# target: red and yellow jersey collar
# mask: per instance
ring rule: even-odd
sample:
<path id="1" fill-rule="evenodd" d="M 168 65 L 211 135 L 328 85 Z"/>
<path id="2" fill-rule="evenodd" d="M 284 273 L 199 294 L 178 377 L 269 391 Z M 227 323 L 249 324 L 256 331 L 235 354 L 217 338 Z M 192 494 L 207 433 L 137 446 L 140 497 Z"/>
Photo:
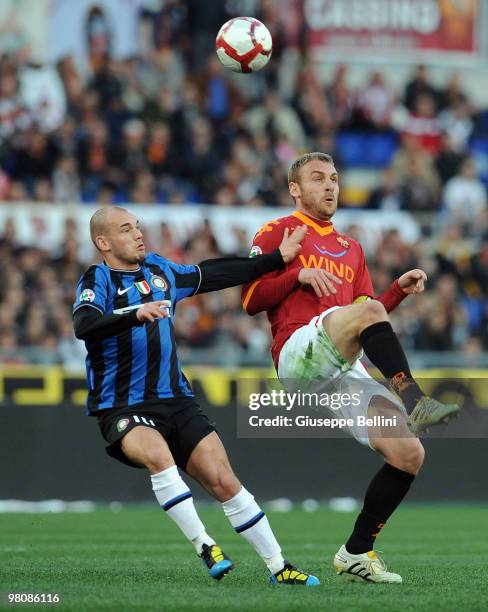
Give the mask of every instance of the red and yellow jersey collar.
<path id="1" fill-rule="evenodd" d="M 318 220 L 311 217 L 301 211 L 296 211 L 291 214 L 297 218 L 301 221 L 308 226 L 312 228 L 322 237 L 330 234 L 335 231 L 333 224 L 331 222 Z"/>

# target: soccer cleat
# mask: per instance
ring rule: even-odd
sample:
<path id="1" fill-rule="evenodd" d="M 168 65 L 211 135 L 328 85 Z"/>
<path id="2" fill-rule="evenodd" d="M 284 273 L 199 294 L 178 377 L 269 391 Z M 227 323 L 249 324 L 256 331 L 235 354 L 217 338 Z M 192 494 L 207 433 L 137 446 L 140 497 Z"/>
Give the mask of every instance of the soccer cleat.
<path id="1" fill-rule="evenodd" d="M 430 397 L 424 396 L 418 401 L 408 419 L 409 429 L 417 436 L 428 430 L 428 427 L 442 423 L 447 423 L 453 418 L 457 416 L 461 408 L 456 404 L 444 404 Z"/>
<path id="2" fill-rule="evenodd" d="M 359 554 L 349 554 L 344 544 L 335 555 L 333 561 L 337 574 L 345 575 L 353 580 L 363 581 L 377 583 L 402 583 L 402 578 L 399 574 L 388 572 L 384 561 L 379 557 L 375 551 Z"/>
<path id="3" fill-rule="evenodd" d="M 235 567 L 230 559 L 224 553 L 219 546 L 215 545 L 208 546 L 205 543 L 202 548 L 202 552 L 200 556 L 205 564 L 211 577 L 217 580 L 220 580 Z"/>
<path id="4" fill-rule="evenodd" d="M 293 585 L 312 586 L 316 586 L 320 584 L 319 579 L 312 575 L 306 573 L 290 564 L 291 563 L 285 560 L 285 564 L 283 569 L 275 574 L 270 576 L 270 580 L 271 584 L 284 584 Z"/>

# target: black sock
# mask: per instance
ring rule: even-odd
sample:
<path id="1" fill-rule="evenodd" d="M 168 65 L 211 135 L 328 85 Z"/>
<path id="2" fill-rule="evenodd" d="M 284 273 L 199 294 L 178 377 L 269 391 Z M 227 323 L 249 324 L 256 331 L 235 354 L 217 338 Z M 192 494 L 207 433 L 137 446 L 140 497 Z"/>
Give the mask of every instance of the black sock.
<path id="1" fill-rule="evenodd" d="M 372 480 L 366 492 L 363 508 L 356 521 L 353 532 L 345 545 L 348 552 L 352 554 L 359 554 L 367 552 L 373 549 L 374 541 L 388 519 L 401 502 L 407 493 L 415 477 L 414 475 L 398 469 L 389 464 L 385 463 Z"/>
<path id="2" fill-rule="evenodd" d="M 391 386 L 401 399 L 409 413 L 413 410 L 419 399 L 425 395 L 413 378 L 403 349 L 390 323 L 383 321 L 371 325 L 362 331 L 360 335 L 360 341 L 365 353 L 370 360 L 381 372 L 389 382 Z"/>

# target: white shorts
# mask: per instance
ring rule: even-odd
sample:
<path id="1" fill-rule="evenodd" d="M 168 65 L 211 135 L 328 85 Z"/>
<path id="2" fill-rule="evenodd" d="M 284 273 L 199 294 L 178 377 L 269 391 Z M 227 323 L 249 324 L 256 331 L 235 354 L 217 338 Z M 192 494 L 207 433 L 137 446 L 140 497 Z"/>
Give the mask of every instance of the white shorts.
<path id="1" fill-rule="evenodd" d="M 314 381 L 325 381 L 328 392 L 347 394 L 360 393 L 359 405 L 342 406 L 337 410 L 331 411 L 335 416 L 354 420 L 354 426 L 344 428 L 360 443 L 372 448 L 369 439 L 367 425 L 357 425 L 357 416 L 368 417 L 368 407 L 373 396 L 382 396 L 392 403 L 406 416 L 406 412 L 402 403 L 385 387 L 370 376 L 360 361 L 363 352 L 352 365 L 344 358 L 325 332 L 322 319 L 342 306 L 335 306 L 315 317 L 307 324 L 296 330 L 285 343 L 280 354 L 278 366 L 278 376 L 286 388 L 290 386 L 295 388 L 298 381 L 302 387 Z"/>

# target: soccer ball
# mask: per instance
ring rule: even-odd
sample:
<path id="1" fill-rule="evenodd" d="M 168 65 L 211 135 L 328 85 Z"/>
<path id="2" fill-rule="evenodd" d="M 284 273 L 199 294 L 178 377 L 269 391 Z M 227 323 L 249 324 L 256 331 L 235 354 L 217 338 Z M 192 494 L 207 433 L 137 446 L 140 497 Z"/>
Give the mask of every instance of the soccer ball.
<path id="1" fill-rule="evenodd" d="M 219 31 L 216 40 L 216 52 L 222 64 L 227 68 L 235 72 L 248 73 L 256 72 L 265 67 L 271 58 L 272 50 L 272 37 L 266 26 L 258 20 L 250 17 L 238 17 L 230 20 L 223 25 Z"/>

